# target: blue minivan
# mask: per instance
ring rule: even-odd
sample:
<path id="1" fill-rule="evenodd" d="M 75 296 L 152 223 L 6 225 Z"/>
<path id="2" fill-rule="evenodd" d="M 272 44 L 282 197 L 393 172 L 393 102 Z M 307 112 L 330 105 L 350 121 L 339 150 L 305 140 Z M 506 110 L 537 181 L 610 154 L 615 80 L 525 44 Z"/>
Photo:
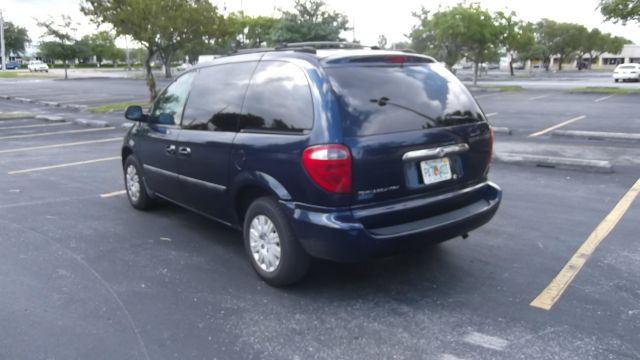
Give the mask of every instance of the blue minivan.
<path id="1" fill-rule="evenodd" d="M 468 90 L 454 75 L 431 57 L 404 52 L 369 49 L 315 49 L 308 44 L 272 49 L 261 49 L 219 58 L 184 72 L 162 91 L 147 114 L 138 106 L 128 107 L 125 117 L 136 122 L 124 139 L 122 154 L 125 183 L 129 201 L 136 209 L 146 209 L 162 198 L 242 231 L 247 255 L 257 274 L 270 285 L 280 286 L 294 283 L 304 276 L 313 257 L 338 261 L 360 261 L 394 254 L 467 234 L 490 220 L 498 209 L 502 190 L 487 179 L 494 137 L 484 113 Z"/>

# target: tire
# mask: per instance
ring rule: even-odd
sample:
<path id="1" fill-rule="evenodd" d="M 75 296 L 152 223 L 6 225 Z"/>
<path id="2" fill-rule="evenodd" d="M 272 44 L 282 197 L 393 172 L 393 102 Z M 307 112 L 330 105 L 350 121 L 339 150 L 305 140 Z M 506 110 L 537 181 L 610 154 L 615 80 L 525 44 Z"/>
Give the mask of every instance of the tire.
<path id="1" fill-rule="evenodd" d="M 294 284 L 303 278 L 309 269 L 310 258 L 294 235 L 287 217 L 274 199 L 269 197 L 261 197 L 251 203 L 245 215 L 243 234 L 245 249 L 250 262 L 252 266 L 260 278 L 270 285 L 278 287 Z"/>
<path id="2" fill-rule="evenodd" d="M 154 204 L 154 200 L 149 195 L 144 184 L 144 180 L 139 163 L 133 155 L 130 155 L 125 161 L 123 171 L 124 169 L 124 179 L 127 196 L 130 203 L 134 208 L 141 210 L 146 210 L 151 208 Z"/>
<path id="3" fill-rule="evenodd" d="M 617 79 L 614 80 L 616 84 L 617 83 L 620 81 Z"/>

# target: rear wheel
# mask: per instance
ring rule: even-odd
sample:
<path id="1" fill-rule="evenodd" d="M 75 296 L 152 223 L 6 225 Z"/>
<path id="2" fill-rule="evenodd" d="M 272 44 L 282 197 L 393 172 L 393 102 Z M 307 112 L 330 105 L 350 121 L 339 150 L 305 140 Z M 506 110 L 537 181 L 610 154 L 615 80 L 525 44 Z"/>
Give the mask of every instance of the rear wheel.
<path id="1" fill-rule="evenodd" d="M 304 250 L 294 236 L 288 220 L 276 201 L 268 197 L 263 197 L 254 201 L 249 207 L 245 216 L 243 231 L 245 250 L 256 273 L 267 283 L 274 286 L 284 286 L 292 284 L 300 280 L 307 272 L 310 261 L 309 256 Z"/>
<path id="2" fill-rule="evenodd" d="M 126 190 L 129 201 L 134 208 L 141 210 L 149 209 L 153 204 L 153 200 L 148 194 L 144 185 L 144 180 L 140 170 L 140 166 L 137 160 L 134 156 L 130 155 L 125 161 L 124 168 L 124 177 Z"/>

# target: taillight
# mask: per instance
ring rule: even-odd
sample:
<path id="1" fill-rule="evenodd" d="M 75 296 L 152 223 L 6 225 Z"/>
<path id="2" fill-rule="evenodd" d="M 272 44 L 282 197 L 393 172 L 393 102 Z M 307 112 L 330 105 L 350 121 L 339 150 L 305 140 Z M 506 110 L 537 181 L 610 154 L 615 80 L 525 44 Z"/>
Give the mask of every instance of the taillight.
<path id="1" fill-rule="evenodd" d="M 351 193 L 352 181 L 351 156 L 349 150 L 346 146 L 338 144 L 314 145 L 303 150 L 302 160 L 305 169 L 313 181 L 324 190 L 335 193 Z"/>

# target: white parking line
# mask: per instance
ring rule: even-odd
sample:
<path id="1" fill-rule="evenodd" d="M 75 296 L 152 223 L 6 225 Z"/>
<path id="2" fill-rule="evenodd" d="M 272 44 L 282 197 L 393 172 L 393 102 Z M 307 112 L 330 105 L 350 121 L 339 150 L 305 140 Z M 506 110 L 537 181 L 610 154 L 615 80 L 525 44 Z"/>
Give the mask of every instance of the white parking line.
<path id="1" fill-rule="evenodd" d="M 79 130 L 59 131 L 43 133 L 16 135 L 0 137 L 0 140 L 25 138 L 34 137 L 50 136 L 55 135 L 70 134 L 81 133 L 101 131 L 106 131 L 116 129 L 113 127 L 104 127 L 106 128 L 101 128 L 83 129 Z"/>
<path id="2" fill-rule="evenodd" d="M 595 102 L 602 102 L 615 96 L 615 94 L 611 94 L 613 95 L 610 95 L 596 99 L 596 100 L 593 101 Z"/>
<path id="3" fill-rule="evenodd" d="M 546 94 L 544 95 L 543 95 L 532 97 L 527 100 L 532 101 L 533 101 L 545 98 L 550 96 L 553 94 Z"/>
<path id="4" fill-rule="evenodd" d="M 126 194 L 126 190 L 119 190 L 121 191 L 116 191 L 108 193 L 100 194 L 100 197 L 103 198 L 115 197 L 116 196 L 124 195 Z"/>
<path id="5" fill-rule="evenodd" d="M 501 94 L 498 92 L 494 92 L 496 93 L 483 94 L 475 96 L 473 96 L 477 99 L 480 99 L 495 96 Z"/>
<path id="6" fill-rule="evenodd" d="M 19 148 L 3 150 L 0 150 L 0 154 L 12 153 L 26 151 L 38 150 L 56 148 L 73 146 L 77 146 L 91 144 L 111 142 L 119 141 L 123 141 L 122 137 L 115 138 L 111 138 L 95 140 L 77 142 L 57 144 L 37 146 L 31 147 Z"/>
<path id="7" fill-rule="evenodd" d="M 40 171 L 61 168 L 95 163 L 116 160 L 121 159 L 120 155 L 119 156 L 112 157 L 97 159 L 69 163 L 59 164 L 41 167 L 21 170 L 9 171 L 8 174 L 11 175 Z"/>
<path id="8" fill-rule="evenodd" d="M 495 113 L 490 113 L 486 114 L 486 117 L 490 117 L 494 116 L 498 114 L 497 112 L 493 112 Z"/>
<path id="9" fill-rule="evenodd" d="M 11 129 L 19 129 L 30 128 L 45 127 L 56 126 L 71 125 L 71 123 L 67 122 L 61 122 L 57 123 L 37 124 L 28 125 L 8 126 L 0 126 L 0 130 Z"/>
<path id="10" fill-rule="evenodd" d="M 472 332 L 464 337 L 463 341 L 475 345 L 494 350 L 501 351 L 505 349 L 509 345 L 509 341 L 498 337 L 491 336 L 484 334 L 476 332 Z"/>
<path id="11" fill-rule="evenodd" d="M 587 116 L 583 115 L 565 121 L 556 125 L 550 127 L 535 133 L 530 134 L 529 137 L 536 137 L 542 135 L 569 124 L 583 119 Z"/>

